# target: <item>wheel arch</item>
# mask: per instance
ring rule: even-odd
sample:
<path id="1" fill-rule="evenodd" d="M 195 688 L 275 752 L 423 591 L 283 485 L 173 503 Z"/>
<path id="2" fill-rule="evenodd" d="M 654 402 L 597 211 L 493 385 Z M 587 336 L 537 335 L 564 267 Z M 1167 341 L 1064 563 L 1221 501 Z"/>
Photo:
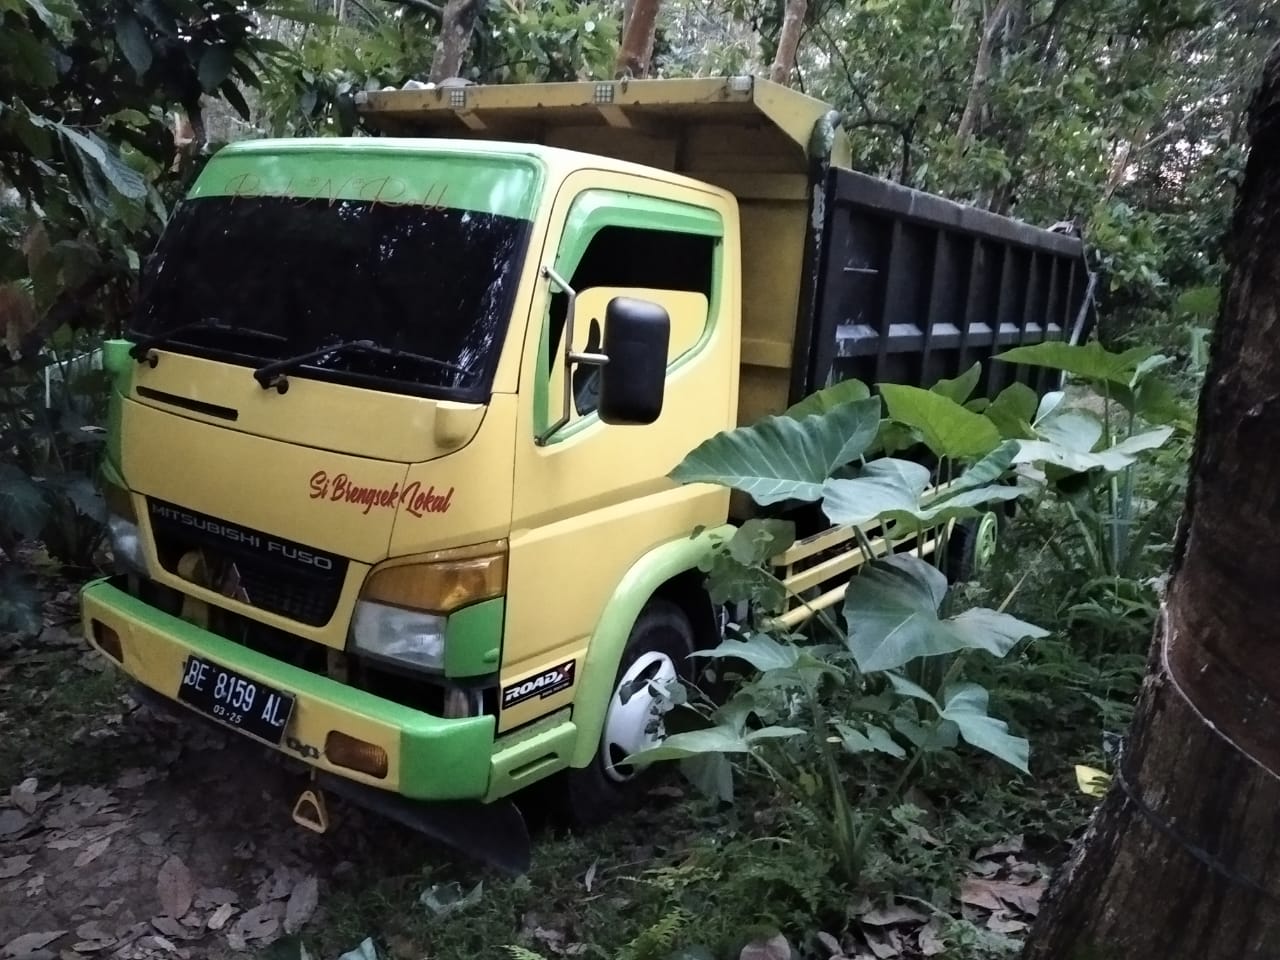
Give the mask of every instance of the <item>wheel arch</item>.
<path id="1" fill-rule="evenodd" d="M 634 626 L 646 604 L 656 596 L 678 604 L 690 618 L 698 644 L 708 643 L 717 629 L 713 609 L 701 587 L 702 577 L 697 568 L 700 561 L 711 550 L 714 536 L 732 534 L 732 526 L 704 530 L 695 536 L 665 543 L 640 558 L 625 574 L 607 603 L 590 639 L 573 708 L 577 737 L 569 766 L 581 768 L 590 763 L 595 754 L 602 732 L 609 699 L 622 654 Z"/>

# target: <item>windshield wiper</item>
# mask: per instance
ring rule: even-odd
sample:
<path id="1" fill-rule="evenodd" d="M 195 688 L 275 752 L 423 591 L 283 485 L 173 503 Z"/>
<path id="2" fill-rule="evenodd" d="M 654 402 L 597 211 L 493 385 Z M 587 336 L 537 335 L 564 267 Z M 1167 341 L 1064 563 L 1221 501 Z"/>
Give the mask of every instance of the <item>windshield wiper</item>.
<path id="1" fill-rule="evenodd" d="M 303 354 L 283 359 L 257 368 L 253 375 L 263 389 L 276 388 L 278 392 L 285 393 L 288 387 L 288 381 L 284 374 L 313 360 L 333 354 L 352 353 L 374 354 L 393 358 L 402 358 L 449 370 L 469 377 L 474 375 L 471 370 L 437 358 L 381 346 L 370 340 L 353 340 L 338 343 Z"/>
<path id="2" fill-rule="evenodd" d="M 215 317 L 210 317 L 177 326 L 162 333 L 142 338 L 131 347 L 129 355 L 139 363 L 149 362 L 153 368 L 159 360 L 151 352 L 154 348 L 168 343 L 194 330 L 212 330 L 277 342 L 287 342 L 287 337 L 248 327 L 224 324 Z"/>

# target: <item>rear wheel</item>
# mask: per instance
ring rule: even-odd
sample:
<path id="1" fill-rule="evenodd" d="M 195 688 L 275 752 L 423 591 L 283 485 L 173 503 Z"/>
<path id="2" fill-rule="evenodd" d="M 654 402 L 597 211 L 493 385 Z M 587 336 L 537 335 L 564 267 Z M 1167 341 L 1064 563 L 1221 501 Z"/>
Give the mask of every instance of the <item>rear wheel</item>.
<path id="1" fill-rule="evenodd" d="M 660 741 L 663 735 L 661 711 L 663 686 L 675 678 L 688 679 L 695 636 L 688 617 L 676 604 L 656 598 L 641 612 L 624 649 L 607 708 L 602 735 L 596 754 L 585 768 L 567 770 L 564 780 L 567 813 L 572 823 L 581 827 L 601 824 L 628 807 L 651 786 L 661 767 L 640 771 L 625 762 L 626 757 Z"/>
<path id="2" fill-rule="evenodd" d="M 978 517 L 957 522 L 953 527 L 948 541 L 945 562 L 945 571 L 950 581 L 954 583 L 972 580 L 981 576 L 988 570 L 997 549 L 1000 529 L 1002 525 L 999 515 L 993 511 L 989 511 Z"/>

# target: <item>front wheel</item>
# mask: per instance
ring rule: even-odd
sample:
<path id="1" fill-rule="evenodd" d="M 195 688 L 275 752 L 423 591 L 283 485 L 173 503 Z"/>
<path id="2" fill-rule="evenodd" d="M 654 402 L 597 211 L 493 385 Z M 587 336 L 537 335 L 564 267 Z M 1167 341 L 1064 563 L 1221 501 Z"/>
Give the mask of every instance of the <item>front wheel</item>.
<path id="1" fill-rule="evenodd" d="M 597 826 L 627 808 L 652 785 L 656 770 L 638 770 L 625 762 L 625 758 L 660 741 L 664 735 L 662 723 L 662 688 L 672 680 L 688 678 L 694 643 L 693 629 L 687 616 L 676 604 L 656 598 L 645 607 L 633 628 L 623 653 L 607 708 L 601 739 L 594 757 L 586 767 L 565 772 L 565 798 L 569 819 L 575 826 Z"/>

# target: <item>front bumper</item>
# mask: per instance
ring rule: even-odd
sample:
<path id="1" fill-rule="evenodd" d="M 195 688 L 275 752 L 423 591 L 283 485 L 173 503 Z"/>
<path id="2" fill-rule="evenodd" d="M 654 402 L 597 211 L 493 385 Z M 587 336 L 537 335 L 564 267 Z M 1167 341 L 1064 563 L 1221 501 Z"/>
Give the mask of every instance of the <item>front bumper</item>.
<path id="1" fill-rule="evenodd" d="M 187 657 L 192 653 L 234 670 L 244 676 L 293 694 L 297 700 L 282 743 L 276 750 L 332 774 L 418 800 L 482 799 L 488 791 L 494 735 L 494 718 L 487 716 L 449 720 L 432 716 L 269 657 L 147 605 L 104 579 L 87 584 L 81 595 L 85 635 L 103 655 L 116 662 L 95 640 L 94 622 L 107 626 L 120 637 L 123 672 L 174 703 Z M 383 748 L 388 758 L 387 775 L 380 779 L 330 763 L 323 750 L 329 732 L 337 731 Z"/>

